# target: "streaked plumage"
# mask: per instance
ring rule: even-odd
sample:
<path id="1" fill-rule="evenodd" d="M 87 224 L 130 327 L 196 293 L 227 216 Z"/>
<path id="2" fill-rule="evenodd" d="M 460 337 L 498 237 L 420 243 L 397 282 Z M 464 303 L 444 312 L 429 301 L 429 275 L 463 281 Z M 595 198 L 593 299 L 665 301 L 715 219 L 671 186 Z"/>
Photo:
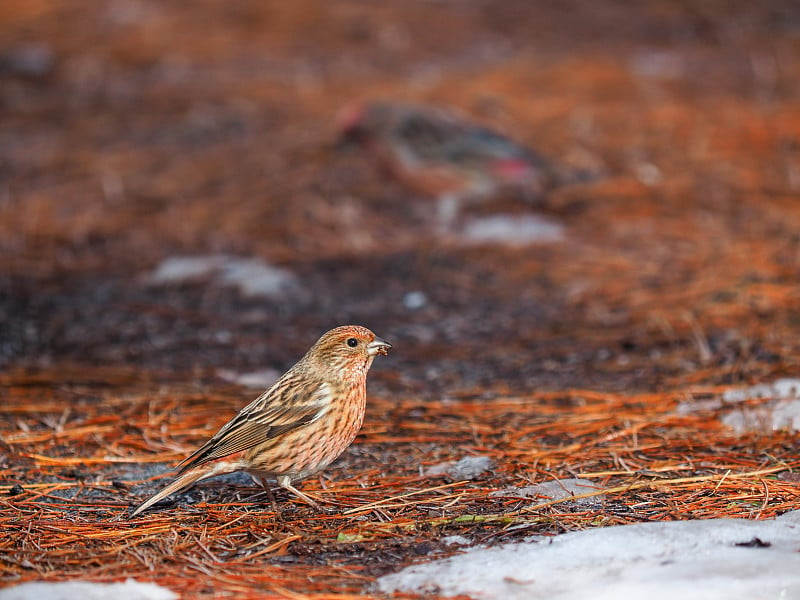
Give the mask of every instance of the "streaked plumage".
<path id="1" fill-rule="evenodd" d="M 347 107 L 340 117 L 341 139 L 360 142 L 393 176 L 412 189 L 439 198 L 441 215 L 445 219 L 453 219 L 460 202 L 480 200 L 494 196 L 507 189 L 522 191 L 528 197 L 540 197 L 559 180 L 557 172 L 545 158 L 505 136 L 458 116 L 445 109 L 392 103 L 377 102 Z"/>
<path id="2" fill-rule="evenodd" d="M 292 486 L 292 482 L 302 479 L 328 466 L 351 444 L 362 425 L 366 400 L 366 375 L 376 355 L 385 354 L 392 346 L 362 326 L 342 326 L 326 332 L 299 361 L 262 394 L 243 409 L 200 448 L 179 465 L 177 479 L 138 507 L 132 514 L 138 514 L 162 499 L 203 479 L 236 471 L 245 471 L 258 480 L 272 496 L 266 481 L 271 478 L 277 479 L 278 484 L 315 507 L 316 502 Z"/>

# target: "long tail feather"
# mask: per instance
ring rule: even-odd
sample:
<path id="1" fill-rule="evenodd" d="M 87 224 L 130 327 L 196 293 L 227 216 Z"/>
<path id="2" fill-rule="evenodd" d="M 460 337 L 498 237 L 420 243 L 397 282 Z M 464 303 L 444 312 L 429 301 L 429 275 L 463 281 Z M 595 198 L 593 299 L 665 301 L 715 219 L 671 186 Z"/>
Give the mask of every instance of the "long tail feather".
<path id="1" fill-rule="evenodd" d="M 217 463 L 202 465 L 184 473 L 163 489 L 141 504 L 132 512 L 131 517 L 135 516 L 141 512 L 146 510 L 156 503 L 174 493 L 189 487 L 200 480 L 236 470 L 234 466 L 227 463 L 221 463 Z"/>

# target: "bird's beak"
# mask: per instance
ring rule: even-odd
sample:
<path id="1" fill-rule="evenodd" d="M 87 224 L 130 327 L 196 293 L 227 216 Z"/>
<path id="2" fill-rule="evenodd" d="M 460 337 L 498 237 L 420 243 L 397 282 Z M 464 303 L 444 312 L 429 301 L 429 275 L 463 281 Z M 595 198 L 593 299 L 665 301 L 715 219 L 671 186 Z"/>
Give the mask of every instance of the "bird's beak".
<path id="1" fill-rule="evenodd" d="M 379 355 L 387 355 L 389 349 L 393 346 L 381 338 L 377 337 L 367 345 L 368 354 L 372 356 Z"/>

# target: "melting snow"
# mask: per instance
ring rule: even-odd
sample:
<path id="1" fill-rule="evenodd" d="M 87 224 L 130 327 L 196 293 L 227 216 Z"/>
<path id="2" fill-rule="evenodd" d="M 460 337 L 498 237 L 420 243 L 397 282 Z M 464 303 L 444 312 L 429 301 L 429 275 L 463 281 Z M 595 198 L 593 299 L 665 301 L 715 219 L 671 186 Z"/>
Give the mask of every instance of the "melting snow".
<path id="1" fill-rule="evenodd" d="M 534 215 L 513 216 L 509 215 L 496 215 L 489 217 L 474 219 L 466 223 L 459 237 L 465 242 L 478 244 L 491 243 L 514 246 L 555 242 L 564 240 L 564 227 L 560 223 Z"/>
<path id="2" fill-rule="evenodd" d="M 0 600 L 105 600 L 109 598 L 116 600 L 173 600 L 178 597 L 170 590 L 151 583 L 136 582 L 133 578 L 121 583 L 107 584 L 79 581 L 51 583 L 37 582 L 28 583 L 0 590 Z"/>
<path id="3" fill-rule="evenodd" d="M 255 296 L 278 297 L 297 287 L 296 277 L 288 270 L 270 265 L 258 259 L 250 259 L 224 255 L 208 255 L 204 256 L 175 256 L 164 259 L 148 277 L 151 285 L 173 285 L 208 278 L 221 285 L 236 286 L 244 296 Z"/>
<path id="4" fill-rule="evenodd" d="M 269 387 L 280 377 L 281 373 L 275 369 L 267 369 L 243 373 L 225 369 L 219 369 L 216 374 L 224 380 L 246 387 L 257 389 L 265 389 Z"/>
<path id="5" fill-rule="evenodd" d="M 412 566 L 377 580 L 383 593 L 402 592 L 443 596 L 463 595 L 482 600 L 517 600 L 537 598 L 552 600 L 676 600 L 738 600 L 800 598 L 800 511 L 793 511 L 773 520 L 719 519 L 650 523 L 592 529 L 492 548 L 474 548 L 448 559 Z"/>
<path id="6" fill-rule="evenodd" d="M 792 378 L 785 378 L 777 380 L 770 384 L 760 384 L 745 388 L 728 390 L 723 395 L 723 401 L 729 403 L 740 402 L 753 399 L 796 399 L 800 398 L 800 379 Z"/>
<path id="7" fill-rule="evenodd" d="M 800 379 L 792 378 L 783 378 L 770 383 L 763 383 L 748 387 L 728 390 L 721 397 L 685 402 L 680 404 L 677 409 L 678 414 L 690 414 L 702 411 L 714 411 L 728 406 L 732 409 L 721 417 L 722 422 L 740 434 L 753 431 L 771 432 L 778 430 L 800 431 Z M 744 403 L 756 400 L 764 400 L 756 405 Z"/>

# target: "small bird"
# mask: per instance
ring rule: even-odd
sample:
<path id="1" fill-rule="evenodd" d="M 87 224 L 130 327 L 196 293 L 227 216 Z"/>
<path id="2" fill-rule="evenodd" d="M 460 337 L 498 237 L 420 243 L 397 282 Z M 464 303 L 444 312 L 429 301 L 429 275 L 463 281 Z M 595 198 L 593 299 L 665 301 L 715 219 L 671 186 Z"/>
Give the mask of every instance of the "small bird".
<path id="1" fill-rule="evenodd" d="M 245 471 L 263 486 L 275 507 L 275 502 L 267 482 L 268 478 L 275 478 L 279 485 L 318 510 L 320 506 L 312 498 L 293 487 L 292 482 L 305 478 L 327 467 L 351 444 L 361 427 L 365 411 L 367 373 L 377 355 L 386 355 L 392 346 L 365 327 L 350 325 L 335 328 L 324 334 L 302 358 L 261 395 L 243 409 L 208 441 L 179 465 L 177 479 L 132 511 L 134 516 L 170 495 L 206 478 L 237 471 Z"/>
<path id="2" fill-rule="evenodd" d="M 559 182 L 560 174 L 545 158 L 505 136 L 456 115 L 451 111 L 440 108 L 383 102 L 347 106 L 339 116 L 340 142 L 356 142 L 361 144 L 389 174 L 413 190 L 439 198 L 439 222 L 446 227 L 456 218 L 461 203 L 480 201 L 511 189 L 522 191 L 527 197 L 540 198 L 550 188 Z"/>

